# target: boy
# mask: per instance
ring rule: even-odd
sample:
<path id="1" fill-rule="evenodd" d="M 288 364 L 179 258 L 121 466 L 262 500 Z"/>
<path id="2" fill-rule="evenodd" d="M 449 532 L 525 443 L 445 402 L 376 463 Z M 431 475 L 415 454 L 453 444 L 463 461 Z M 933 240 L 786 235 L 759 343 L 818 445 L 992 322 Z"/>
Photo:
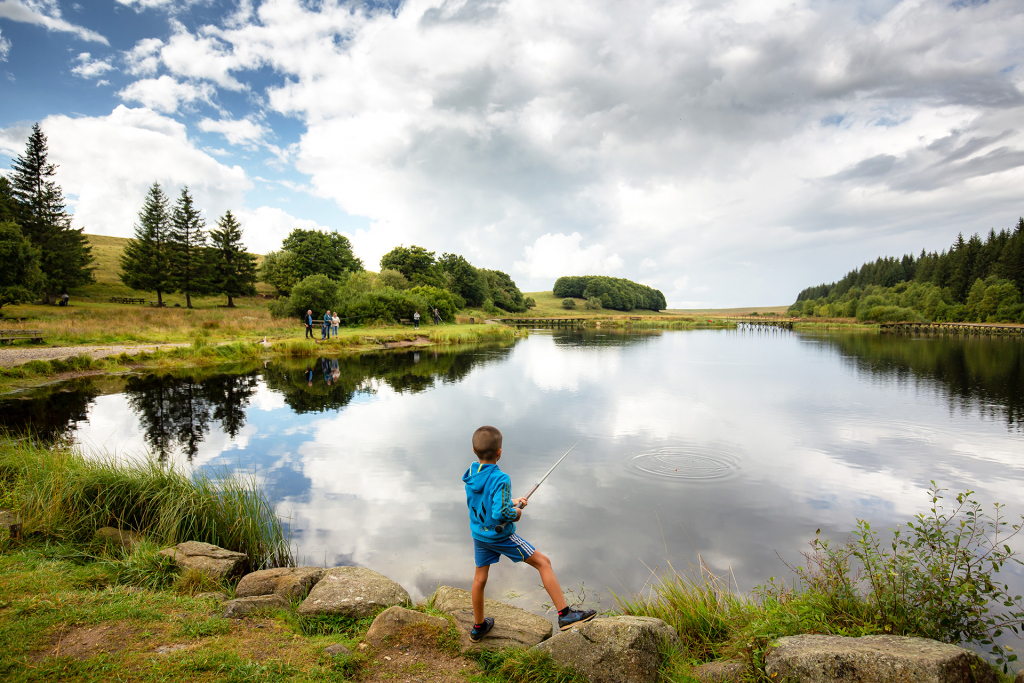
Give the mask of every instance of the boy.
<path id="1" fill-rule="evenodd" d="M 492 426 L 482 426 L 473 434 L 472 445 L 479 462 L 472 464 L 463 477 L 467 496 L 472 535 L 474 540 L 476 568 L 472 590 L 474 625 L 470 633 L 471 642 L 479 642 L 494 626 L 494 618 L 484 617 L 484 592 L 490 565 L 497 562 L 503 554 L 514 562 L 525 562 L 539 571 L 542 582 L 559 614 L 559 629 L 564 630 L 595 618 L 595 610 L 573 610 L 567 605 L 549 559 L 516 534 L 514 523 L 519 520 L 528 501 L 524 498 L 511 499 L 511 479 L 497 467 L 497 462 L 501 458 L 502 434 Z"/>

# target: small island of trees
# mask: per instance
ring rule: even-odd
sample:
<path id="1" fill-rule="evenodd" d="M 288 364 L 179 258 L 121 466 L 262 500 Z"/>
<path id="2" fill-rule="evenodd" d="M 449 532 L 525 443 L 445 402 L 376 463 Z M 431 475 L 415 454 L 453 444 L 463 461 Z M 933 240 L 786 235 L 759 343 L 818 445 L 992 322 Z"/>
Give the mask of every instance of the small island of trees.
<path id="1" fill-rule="evenodd" d="M 552 290 L 554 296 L 564 298 L 563 308 L 575 308 L 575 301 L 570 305 L 565 302 L 577 298 L 585 299 L 587 308 L 595 309 L 604 308 L 625 311 L 637 309 L 659 311 L 667 308 L 666 299 L 661 291 L 626 279 L 603 276 L 564 276 L 557 279 Z"/>

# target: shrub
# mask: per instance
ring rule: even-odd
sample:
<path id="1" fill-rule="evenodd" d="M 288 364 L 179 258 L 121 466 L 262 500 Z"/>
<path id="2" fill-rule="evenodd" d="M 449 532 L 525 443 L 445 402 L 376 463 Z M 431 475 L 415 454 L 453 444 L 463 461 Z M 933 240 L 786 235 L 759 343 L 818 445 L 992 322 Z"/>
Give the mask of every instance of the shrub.
<path id="1" fill-rule="evenodd" d="M 323 315 L 326 310 L 334 310 L 339 307 L 340 295 L 340 287 L 339 283 L 322 274 L 315 274 L 307 277 L 294 285 L 290 296 L 281 307 L 272 307 L 272 312 L 285 317 L 294 317 L 301 318 L 305 316 L 307 310 L 312 310 L 315 318 Z"/>
<path id="2" fill-rule="evenodd" d="M 562 300 L 561 305 L 563 309 L 571 310 L 576 308 L 576 301 L 571 298 L 566 298 Z"/>
<path id="3" fill-rule="evenodd" d="M 599 310 L 603 308 L 602 300 L 596 297 L 592 297 L 587 299 L 585 303 L 585 308 L 591 310 Z"/>
<path id="4" fill-rule="evenodd" d="M 536 300 L 532 297 L 525 297 L 524 302 L 527 309 L 531 309 L 536 307 Z"/>

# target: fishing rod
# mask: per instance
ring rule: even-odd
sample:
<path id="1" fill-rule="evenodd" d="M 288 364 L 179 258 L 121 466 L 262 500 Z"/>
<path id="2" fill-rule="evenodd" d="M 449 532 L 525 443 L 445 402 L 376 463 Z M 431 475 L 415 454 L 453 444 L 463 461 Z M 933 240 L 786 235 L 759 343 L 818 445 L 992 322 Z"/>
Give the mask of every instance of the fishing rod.
<path id="1" fill-rule="evenodd" d="M 582 437 L 567 451 L 563 455 L 533 487 L 526 495 L 525 498 L 528 499 L 558 466 L 563 461 L 582 439 Z"/>

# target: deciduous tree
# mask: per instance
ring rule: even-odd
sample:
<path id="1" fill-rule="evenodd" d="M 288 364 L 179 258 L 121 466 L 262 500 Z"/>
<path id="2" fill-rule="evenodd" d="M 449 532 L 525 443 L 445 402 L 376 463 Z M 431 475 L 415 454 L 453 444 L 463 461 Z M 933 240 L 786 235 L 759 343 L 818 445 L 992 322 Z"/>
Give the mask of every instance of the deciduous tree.
<path id="1" fill-rule="evenodd" d="M 41 272 L 39 266 L 39 252 L 23 234 L 15 222 L 9 220 L 0 222 L 0 293 L 0 308 L 5 305 L 21 303 L 29 300 L 41 281 Z"/>

